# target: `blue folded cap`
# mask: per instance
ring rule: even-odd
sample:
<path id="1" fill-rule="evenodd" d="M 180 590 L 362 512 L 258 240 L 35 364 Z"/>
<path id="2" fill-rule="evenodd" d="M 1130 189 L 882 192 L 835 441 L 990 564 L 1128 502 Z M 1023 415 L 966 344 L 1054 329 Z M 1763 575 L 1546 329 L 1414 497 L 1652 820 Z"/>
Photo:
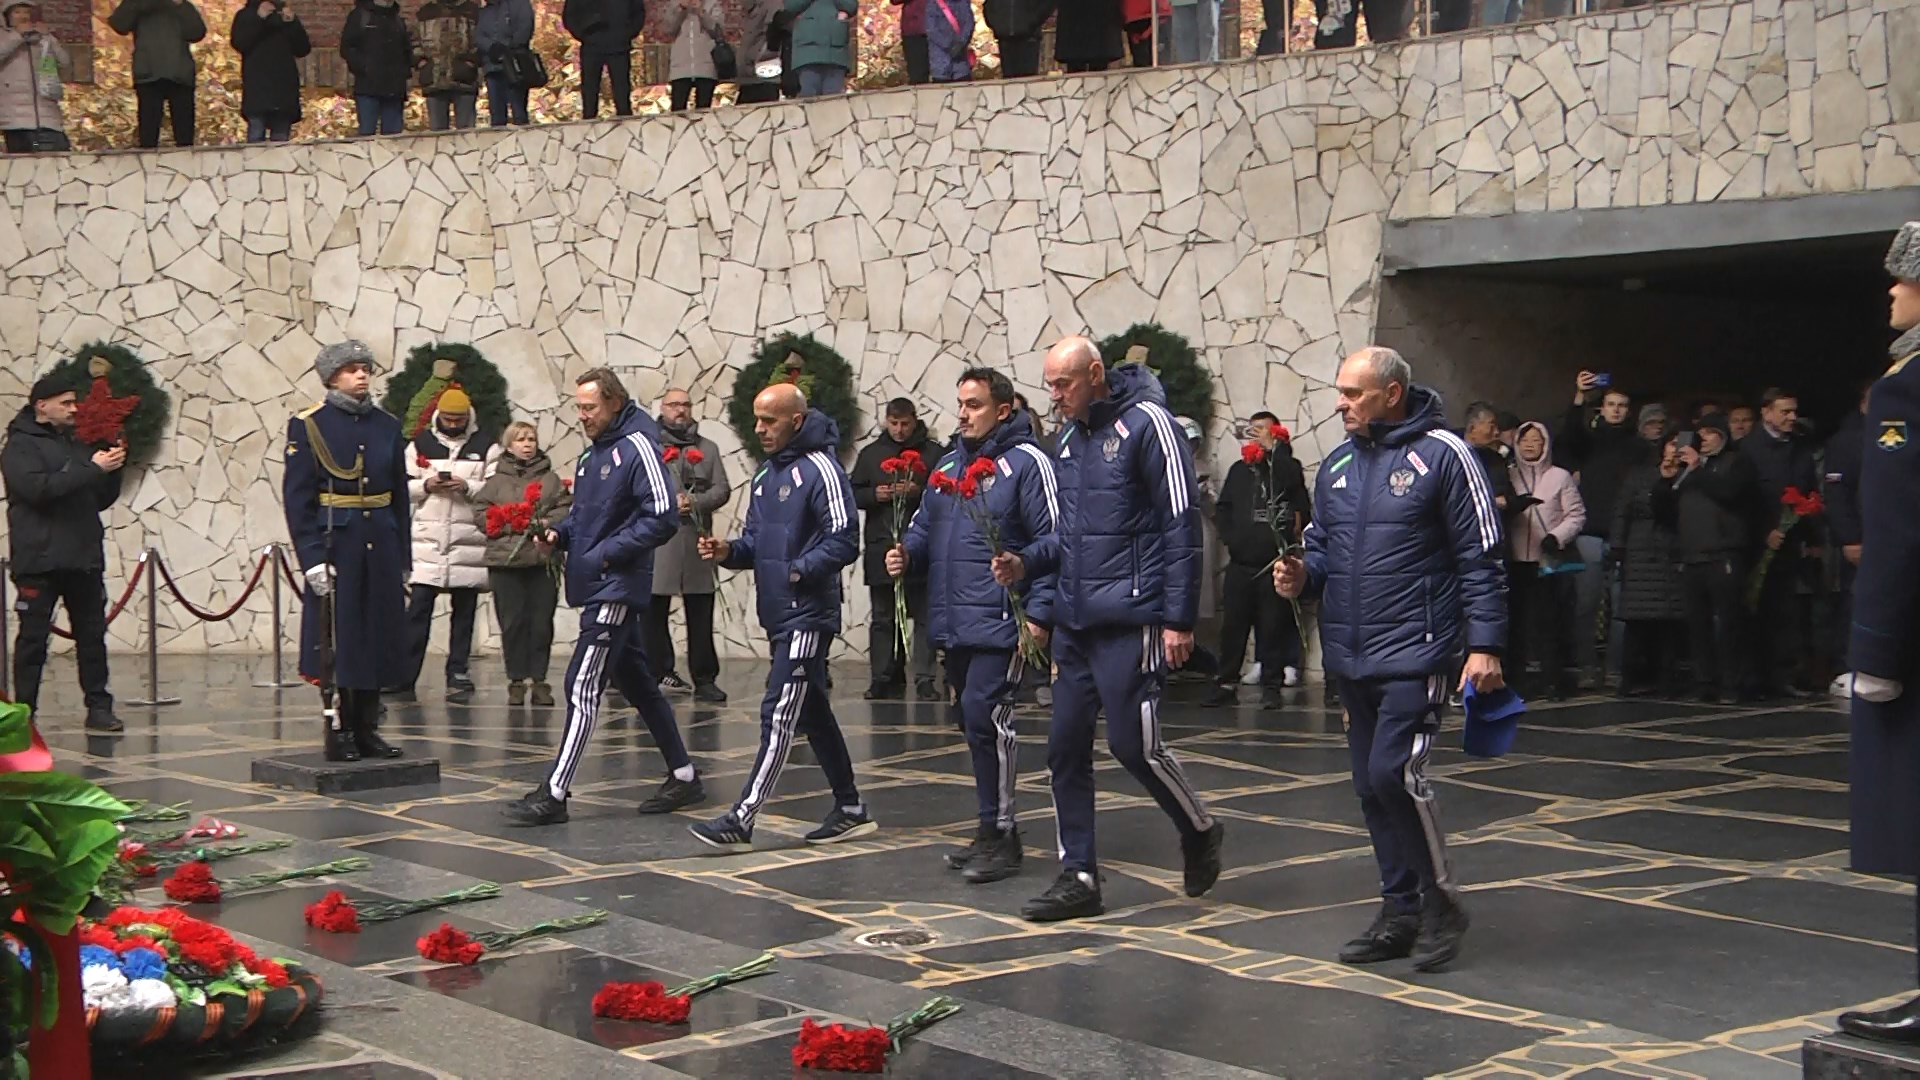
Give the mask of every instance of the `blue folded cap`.
<path id="1" fill-rule="evenodd" d="M 1509 752 L 1517 733 L 1519 717 L 1527 710 L 1524 700 L 1509 686 L 1482 695 L 1469 682 L 1462 693 L 1465 716 L 1463 747 L 1467 754 L 1478 757 L 1499 757 Z"/>

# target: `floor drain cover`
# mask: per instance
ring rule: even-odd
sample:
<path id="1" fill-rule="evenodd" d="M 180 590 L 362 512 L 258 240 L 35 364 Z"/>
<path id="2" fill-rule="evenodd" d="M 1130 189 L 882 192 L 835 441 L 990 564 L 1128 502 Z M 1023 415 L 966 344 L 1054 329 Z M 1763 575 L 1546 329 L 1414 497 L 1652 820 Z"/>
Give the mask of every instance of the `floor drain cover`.
<path id="1" fill-rule="evenodd" d="M 858 936 L 855 940 L 858 944 L 869 947 L 911 948 L 931 944 L 936 940 L 936 935 L 924 929 L 893 929 L 867 932 Z"/>

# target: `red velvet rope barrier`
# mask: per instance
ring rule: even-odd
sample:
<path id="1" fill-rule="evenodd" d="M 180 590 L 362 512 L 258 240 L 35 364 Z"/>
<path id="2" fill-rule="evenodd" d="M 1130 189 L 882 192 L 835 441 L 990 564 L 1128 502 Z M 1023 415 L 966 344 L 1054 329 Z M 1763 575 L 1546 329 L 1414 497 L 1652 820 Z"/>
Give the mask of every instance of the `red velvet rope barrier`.
<path id="1" fill-rule="evenodd" d="M 275 547 L 275 555 L 284 578 L 290 588 L 297 594 L 301 592 L 303 587 L 289 558 L 285 547 Z"/>
<path id="2" fill-rule="evenodd" d="M 130 577 L 123 592 L 107 612 L 106 623 L 110 624 L 126 607 L 147 569 L 147 555 L 143 552 L 136 566 L 136 570 Z M 50 628 L 54 635 L 67 640 L 72 640 L 71 632 L 56 625 Z"/>
<path id="3" fill-rule="evenodd" d="M 237 613 L 258 585 L 270 557 L 269 552 L 263 551 L 255 565 L 252 574 L 240 596 L 226 609 L 217 613 L 207 611 L 195 605 L 185 597 L 175 583 L 163 560 L 156 552 L 155 559 L 160 579 L 178 603 L 198 619 L 207 622 L 224 622 Z"/>

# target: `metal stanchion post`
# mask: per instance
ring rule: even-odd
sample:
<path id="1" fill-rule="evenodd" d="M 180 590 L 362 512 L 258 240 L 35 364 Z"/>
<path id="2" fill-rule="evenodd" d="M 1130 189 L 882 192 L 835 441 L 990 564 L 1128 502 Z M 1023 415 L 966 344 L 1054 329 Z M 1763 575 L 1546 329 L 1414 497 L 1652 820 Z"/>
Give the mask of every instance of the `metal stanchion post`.
<path id="1" fill-rule="evenodd" d="M 292 687 L 300 684 L 284 679 L 283 648 L 284 633 L 283 620 L 284 603 L 283 592 L 283 575 L 279 560 L 280 544 L 276 542 L 266 548 L 263 554 L 269 568 L 267 572 L 272 580 L 272 672 L 270 680 L 253 683 L 254 687 L 280 689 Z"/>
<path id="2" fill-rule="evenodd" d="M 155 707 L 180 703 L 181 699 L 176 697 L 161 697 L 158 686 L 157 602 L 161 582 L 158 570 L 158 550 L 150 547 L 142 553 L 141 562 L 148 563 L 147 636 L 147 699 L 129 701 L 132 706 Z"/>

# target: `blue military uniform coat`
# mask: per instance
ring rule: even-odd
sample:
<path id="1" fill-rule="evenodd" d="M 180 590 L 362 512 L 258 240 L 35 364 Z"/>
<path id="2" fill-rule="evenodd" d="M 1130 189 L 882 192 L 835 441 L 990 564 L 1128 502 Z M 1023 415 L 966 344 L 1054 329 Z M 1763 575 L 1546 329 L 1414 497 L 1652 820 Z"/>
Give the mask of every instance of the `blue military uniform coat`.
<path id="1" fill-rule="evenodd" d="M 335 569 L 334 600 L 335 685 L 344 689 L 374 690 L 411 681 L 405 637 L 405 579 L 412 564 L 405 447 L 399 420 L 377 408 L 361 416 L 324 402 L 297 413 L 289 424 L 283 481 L 286 520 L 298 564 L 303 571 L 331 560 Z M 301 624 L 300 673 L 309 680 L 320 679 L 323 605 L 308 595 Z"/>
<path id="2" fill-rule="evenodd" d="M 1854 698 L 1852 702 L 1852 867 L 1860 872 L 1914 874 L 1920 871 L 1920 520 L 1913 511 L 1920 499 L 1920 353 L 1901 356 L 1871 390 L 1866 418 L 1859 484 L 1862 555 L 1856 578 L 1848 662 L 1854 671 L 1902 682 L 1903 694 L 1892 701 L 1878 704 Z"/>

